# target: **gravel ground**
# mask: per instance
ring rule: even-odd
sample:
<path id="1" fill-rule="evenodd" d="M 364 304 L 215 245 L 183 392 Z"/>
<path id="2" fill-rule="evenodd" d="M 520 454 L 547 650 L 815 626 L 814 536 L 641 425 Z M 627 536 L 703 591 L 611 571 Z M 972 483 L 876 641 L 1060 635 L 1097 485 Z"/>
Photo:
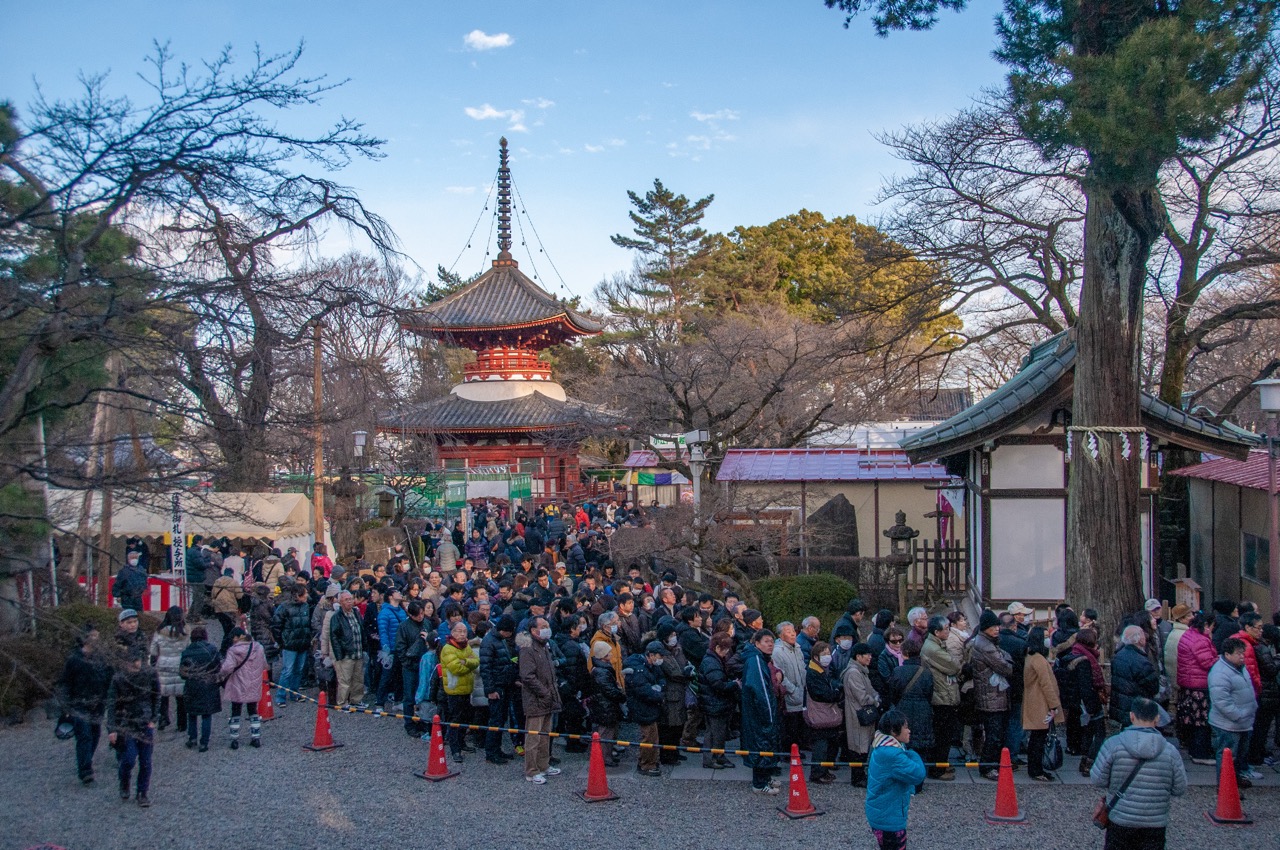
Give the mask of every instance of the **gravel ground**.
<path id="1" fill-rule="evenodd" d="M 793 823 L 776 813 L 786 796 L 767 798 L 752 794 L 745 783 L 675 778 L 668 767 L 662 780 L 636 776 L 633 753 L 609 777 L 620 801 L 587 805 L 574 795 L 586 786 L 586 756 L 563 755 L 564 774 L 539 787 L 522 781 L 519 762 L 500 768 L 469 754 L 458 778 L 433 784 L 412 777 L 426 766 L 427 744 L 405 736 L 398 720 L 348 715 L 332 716 L 333 732 L 342 749 L 316 754 L 300 748 L 311 736 L 315 711 L 299 703 L 265 725 L 263 749 L 226 747 L 226 712 L 216 717 L 211 751 L 202 754 L 186 749 L 172 730 L 159 734 L 149 811 L 119 801 L 115 791 L 114 756 L 103 745 L 96 757 L 98 783 L 85 789 L 75 779 L 73 743 L 54 740 L 51 721 L 41 720 L 0 731 L 0 786 L 6 790 L 0 813 L 0 848 L 27 849 L 47 842 L 74 850 L 111 850 L 129 847 L 202 849 L 232 846 L 306 848 L 376 848 L 402 845 L 410 834 L 429 847 L 445 828 L 451 845 L 490 848 L 563 848 L 567 839 L 586 846 L 620 845 L 632 850 L 745 846 L 875 847 L 862 814 L 862 792 L 843 784 L 810 787 L 811 798 L 826 816 Z M 1102 847 L 1102 835 L 1087 822 L 1097 793 L 1081 785 L 1028 786 L 1019 781 L 1018 792 L 1028 825 L 992 827 L 983 822 L 982 811 L 994 804 L 993 784 L 932 784 L 911 804 L 911 846 L 1089 850 Z M 1232 846 L 1273 847 L 1280 830 L 1280 788 L 1250 790 L 1244 805 L 1257 824 L 1244 833 L 1210 824 L 1203 812 L 1214 804 L 1214 788 L 1196 786 L 1176 805 L 1170 848 L 1204 847 L 1227 841 Z M 676 776 L 691 776 L 691 762 L 675 770 Z"/>

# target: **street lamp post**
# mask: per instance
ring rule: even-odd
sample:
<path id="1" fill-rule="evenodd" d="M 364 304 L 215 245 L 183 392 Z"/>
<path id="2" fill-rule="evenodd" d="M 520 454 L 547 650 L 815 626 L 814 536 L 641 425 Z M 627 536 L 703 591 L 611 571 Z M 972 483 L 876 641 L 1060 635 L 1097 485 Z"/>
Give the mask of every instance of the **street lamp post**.
<path id="1" fill-rule="evenodd" d="M 1280 449 L 1276 442 L 1280 434 L 1277 421 L 1280 416 L 1280 379 L 1274 378 L 1255 382 L 1259 389 L 1261 410 L 1268 416 L 1268 457 L 1269 567 L 1268 576 L 1271 608 L 1273 613 L 1280 611 L 1280 517 L 1280 495 L 1277 491 L 1277 466 Z"/>

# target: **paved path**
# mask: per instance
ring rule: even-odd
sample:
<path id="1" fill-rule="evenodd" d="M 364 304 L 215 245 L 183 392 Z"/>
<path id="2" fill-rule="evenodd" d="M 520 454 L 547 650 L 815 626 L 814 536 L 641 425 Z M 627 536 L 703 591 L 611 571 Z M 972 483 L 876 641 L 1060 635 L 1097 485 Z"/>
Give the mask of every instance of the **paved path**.
<path id="1" fill-rule="evenodd" d="M 326 848 L 387 848 L 415 844 L 496 850 L 610 846 L 626 850 L 746 847 L 874 848 L 862 811 L 863 792 L 846 783 L 809 787 L 813 800 L 825 816 L 793 823 L 776 813 L 785 797 L 766 798 L 748 792 L 745 769 L 704 772 L 695 760 L 664 770 L 664 779 L 637 776 L 632 753 L 609 776 L 621 801 L 587 805 L 574 794 L 586 787 L 586 757 L 563 755 L 565 774 L 540 787 L 522 781 L 518 762 L 501 768 L 469 755 L 458 778 L 435 784 L 412 777 L 426 766 L 427 745 L 404 734 L 398 721 L 359 715 L 334 715 L 332 732 L 344 748 L 322 754 L 303 751 L 300 745 L 310 739 L 315 714 L 308 705 L 293 705 L 265 727 L 262 750 L 226 748 L 226 712 L 216 717 L 212 750 L 203 754 L 185 749 L 173 731 L 161 732 L 156 754 L 151 809 L 141 810 L 116 798 L 113 755 L 103 747 L 97 757 L 98 784 L 85 789 L 75 780 L 73 744 L 55 740 L 48 720 L 0 730 L 0 848 L 19 850 L 48 842 L 74 850 L 113 850 L 136 847 L 222 850 L 227 847 Z M 911 846 L 996 850 L 1090 850 L 1102 847 L 1102 834 L 1087 823 L 1098 792 L 1082 785 L 1067 770 L 1060 785 L 1029 783 L 1019 771 L 1017 783 L 1027 827 L 986 826 L 981 813 L 994 803 L 994 785 L 963 770 L 957 783 L 931 783 L 911 807 Z M 1271 848 L 1280 834 L 1280 790 L 1270 786 L 1246 792 L 1245 808 L 1258 822 L 1246 831 L 1214 827 L 1204 816 L 1216 793 L 1196 767 L 1199 783 L 1176 808 L 1170 849 L 1219 846 Z"/>

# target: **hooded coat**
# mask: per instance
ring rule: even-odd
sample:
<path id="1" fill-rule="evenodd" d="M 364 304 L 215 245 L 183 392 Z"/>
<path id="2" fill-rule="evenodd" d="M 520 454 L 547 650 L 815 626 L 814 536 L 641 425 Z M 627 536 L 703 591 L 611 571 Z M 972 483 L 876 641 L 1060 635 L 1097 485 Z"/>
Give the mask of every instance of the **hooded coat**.
<path id="1" fill-rule="evenodd" d="M 663 708 L 665 680 L 661 671 L 661 665 L 654 667 L 649 664 L 645 655 L 637 653 L 628 657 L 625 663 L 626 689 L 628 719 L 640 725 L 656 724 L 661 720 Z"/>
<path id="2" fill-rule="evenodd" d="M 251 640 L 233 643 L 229 648 L 221 666 L 220 673 L 224 678 L 224 694 L 227 699 L 235 703 L 257 703 L 262 697 L 263 672 L 266 668 L 266 659 L 264 647 L 260 643 Z"/>
<path id="3" fill-rule="evenodd" d="M 219 681 L 221 658 L 217 648 L 209 641 L 192 642 L 182 653 L 180 661 L 180 676 L 185 682 L 184 696 L 186 709 L 189 714 L 202 715 L 219 713 L 221 706 L 221 695 Z"/>
<path id="4" fill-rule="evenodd" d="M 1107 790 L 1108 795 L 1114 796 L 1128 777 L 1139 759 L 1146 760 L 1130 786 L 1109 812 L 1111 823 L 1130 828 L 1165 828 L 1169 824 L 1170 798 L 1185 795 L 1187 784 L 1184 764 L 1176 746 L 1166 740 L 1157 728 L 1131 727 L 1105 740 L 1090 773 L 1093 784 Z"/>
<path id="5" fill-rule="evenodd" d="M 744 749 L 754 752 L 766 751 L 775 753 L 780 745 L 780 734 L 783 710 L 773 678 L 770 660 L 753 644 L 748 643 L 743 652 L 745 665 L 742 678 L 741 717 L 741 743 Z M 778 764 L 778 757 L 752 755 L 744 758 L 744 763 L 753 768 L 772 768 Z"/>
<path id="6" fill-rule="evenodd" d="M 916 789 L 925 780 L 926 768 L 919 754 L 908 749 L 894 738 L 877 732 L 870 753 L 867 790 L 864 806 L 866 818 L 871 829 L 892 832 L 906 830 L 909 802 Z M 912 740 L 914 744 L 914 726 Z"/>
<path id="7" fill-rule="evenodd" d="M 178 696 L 184 694 L 184 683 L 179 671 L 182 653 L 190 643 L 190 634 L 175 635 L 173 626 L 157 630 L 152 639 L 150 649 L 150 657 L 154 659 L 154 664 L 159 677 L 162 696 Z"/>

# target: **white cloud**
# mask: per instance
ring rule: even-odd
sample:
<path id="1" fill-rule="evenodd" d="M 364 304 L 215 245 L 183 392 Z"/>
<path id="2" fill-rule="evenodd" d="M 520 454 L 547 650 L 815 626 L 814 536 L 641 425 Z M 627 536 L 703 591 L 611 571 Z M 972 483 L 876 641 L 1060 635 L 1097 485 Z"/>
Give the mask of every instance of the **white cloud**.
<path id="1" fill-rule="evenodd" d="M 478 28 L 464 36 L 464 43 L 468 49 L 476 51 L 484 51 L 511 46 L 514 42 L 513 37 L 507 33 L 487 34 Z"/>
<path id="2" fill-rule="evenodd" d="M 539 109 L 546 109 L 555 106 L 555 102 L 549 99 L 542 97 L 522 100 L 523 104 Z"/>
<path id="3" fill-rule="evenodd" d="M 487 102 L 480 107 L 465 107 L 464 111 L 467 116 L 478 121 L 497 119 L 502 119 L 509 122 L 509 129 L 514 132 L 527 132 L 527 127 L 524 123 L 525 111 L 516 109 L 499 110 Z"/>
<path id="4" fill-rule="evenodd" d="M 607 145 L 614 147 L 620 147 L 626 145 L 626 140 L 618 138 L 612 138 L 607 141 Z"/>
<path id="5" fill-rule="evenodd" d="M 716 122 L 730 120 L 738 120 L 740 115 L 737 111 L 728 109 L 721 109 L 711 113 L 705 113 L 696 110 L 690 113 L 691 117 L 700 122 Z"/>
<path id="6" fill-rule="evenodd" d="M 446 186 L 444 190 L 447 193 L 459 195 L 470 195 L 475 193 L 477 187 L 471 186 Z"/>
<path id="7" fill-rule="evenodd" d="M 711 147 L 711 137 L 703 135 L 691 135 L 686 137 L 685 142 L 691 147 L 708 151 Z"/>
<path id="8" fill-rule="evenodd" d="M 589 153 L 596 153 L 604 151 L 604 147 L 599 145 L 585 144 L 584 146 L 584 150 Z"/>

